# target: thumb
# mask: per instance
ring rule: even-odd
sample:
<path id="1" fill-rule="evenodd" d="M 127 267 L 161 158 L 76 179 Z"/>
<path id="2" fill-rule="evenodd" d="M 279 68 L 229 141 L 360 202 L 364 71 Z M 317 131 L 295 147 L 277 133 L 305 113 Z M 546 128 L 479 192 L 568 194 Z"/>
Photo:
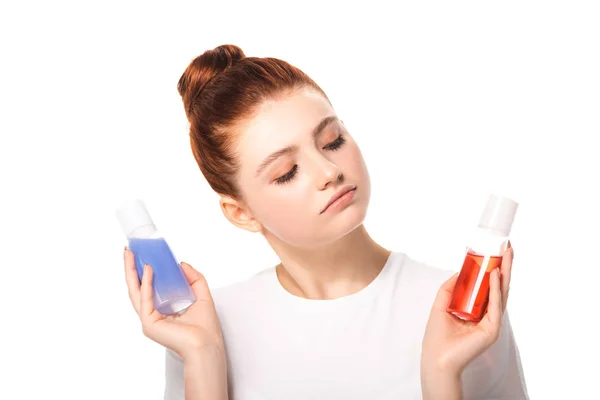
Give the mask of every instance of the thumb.
<path id="1" fill-rule="evenodd" d="M 445 281 L 440 287 L 435 298 L 433 308 L 440 310 L 445 311 L 451 298 L 459 273 L 457 272 Z"/>
<path id="2" fill-rule="evenodd" d="M 181 266 L 184 273 L 195 295 L 197 300 L 212 301 L 212 297 L 206 280 L 204 276 L 190 265 L 184 262 L 181 262 Z"/>

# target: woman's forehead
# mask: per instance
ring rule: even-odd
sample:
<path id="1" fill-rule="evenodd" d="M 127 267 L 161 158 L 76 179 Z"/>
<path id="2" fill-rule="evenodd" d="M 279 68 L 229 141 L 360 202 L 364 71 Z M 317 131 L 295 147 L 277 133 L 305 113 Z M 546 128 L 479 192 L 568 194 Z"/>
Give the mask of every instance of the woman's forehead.
<path id="1" fill-rule="evenodd" d="M 303 90 L 280 99 L 265 101 L 250 120 L 242 126 L 239 144 L 239 151 L 244 157 L 248 163 L 257 163 L 272 152 L 294 144 L 303 139 L 310 139 L 311 132 L 324 118 L 335 114 L 327 99 L 321 94 L 312 90 Z"/>

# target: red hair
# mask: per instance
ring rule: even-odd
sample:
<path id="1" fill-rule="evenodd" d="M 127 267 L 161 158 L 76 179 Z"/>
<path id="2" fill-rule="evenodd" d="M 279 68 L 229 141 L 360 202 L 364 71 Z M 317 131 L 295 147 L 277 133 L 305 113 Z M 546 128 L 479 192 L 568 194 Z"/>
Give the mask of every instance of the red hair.
<path id="1" fill-rule="evenodd" d="M 246 57 L 240 47 L 233 45 L 221 45 L 212 50 L 208 50 L 191 61 L 179 80 L 177 88 L 181 96 L 190 126 L 189 130 L 192 152 L 203 174 L 214 191 L 238 199 L 242 198 L 236 179 L 239 169 L 239 164 L 233 147 L 237 136 L 235 129 L 241 122 L 252 117 L 257 108 L 265 101 L 277 98 L 303 88 L 312 88 L 327 97 L 321 88 L 309 77 L 297 68 L 284 61 L 274 58 Z"/>

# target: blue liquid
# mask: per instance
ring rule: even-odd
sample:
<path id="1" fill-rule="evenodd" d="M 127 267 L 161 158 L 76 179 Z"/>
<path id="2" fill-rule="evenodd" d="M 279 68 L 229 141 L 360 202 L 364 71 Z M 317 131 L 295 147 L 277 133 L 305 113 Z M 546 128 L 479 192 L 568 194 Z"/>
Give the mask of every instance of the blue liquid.
<path id="1" fill-rule="evenodd" d="M 138 277 L 141 281 L 143 273 L 143 268 L 146 263 L 151 266 L 154 273 L 153 282 L 154 304 L 156 310 L 163 314 L 169 315 L 181 312 L 191 305 L 195 301 L 195 297 L 180 266 L 164 238 L 154 238 L 150 239 L 133 238 L 129 240 L 129 248 L 134 253 L 135 265 Z"/>

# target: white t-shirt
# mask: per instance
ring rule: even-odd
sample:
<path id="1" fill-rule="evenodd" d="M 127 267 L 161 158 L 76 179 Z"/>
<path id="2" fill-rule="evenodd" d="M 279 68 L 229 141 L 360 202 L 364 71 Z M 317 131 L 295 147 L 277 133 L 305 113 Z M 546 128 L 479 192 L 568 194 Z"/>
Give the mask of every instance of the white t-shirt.
<path id="1" fill-rule="evenodd" d="M 421 345 L 431 306 L 440 286 L 453 273 L 425 265 L 399 252 L 392 252 L 381 272 L 367 287 L 357 293 L 333 300 L 310 300 L 293 295 L 281 287 L 274 268 L 267 269 L 245 281 L 214 290 L 213 295 L 221 325 L 227 354 L 230 400 L 378 400 L 421 399 L 420 372 Z M 462 375 L 464 399 L 515 400 L 528 399 L 519 354 L 506 313 L 499 341 L 471 363 Z M 183 362 L 176 354 L 168 350 L 166 358 L 166 377 L 165 400 L 184 400 Z"/>

